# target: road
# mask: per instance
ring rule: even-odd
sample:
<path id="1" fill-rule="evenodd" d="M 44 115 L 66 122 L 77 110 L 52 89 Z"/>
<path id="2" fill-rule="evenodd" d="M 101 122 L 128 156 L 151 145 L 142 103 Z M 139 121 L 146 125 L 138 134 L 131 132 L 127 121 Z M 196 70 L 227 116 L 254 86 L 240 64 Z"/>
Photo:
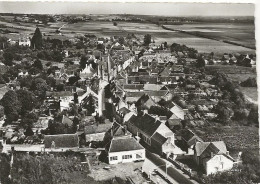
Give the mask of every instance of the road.
<path id="1" fill-rule="evenodd" d="M 197 183 L 190 180 L 190 179 L 186 177 L 176 169 L 173 167 L 171 166 L 167 168 L 167 174 L 169 178 L 171 178 L 178 183 L 183 184 L 192 184 Z M 165 172 L 166 172 L 166 166 L 165 168 L 166 162 L 164 160 L 155 154 L 152 153 L 147 150 L 146 151 L 146 157 L 162 170 Z"/>

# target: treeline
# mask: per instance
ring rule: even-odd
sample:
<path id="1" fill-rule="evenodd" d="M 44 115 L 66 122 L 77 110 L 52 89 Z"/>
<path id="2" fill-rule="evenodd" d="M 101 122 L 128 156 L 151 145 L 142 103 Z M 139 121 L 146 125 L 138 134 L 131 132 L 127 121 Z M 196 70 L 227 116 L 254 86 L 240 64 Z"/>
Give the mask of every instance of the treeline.
<path id="1" fill-rule="evenodd" d="M 258 106 L 251 104 L 247 103 L 243 93 L 239 90 L 239 84 L 232 81 L 228 79 L 228 78 L 225 74 L 221 73 L 216 73 L 215 75 L 210 82 L 211 84 L 215 85 L 219 88 L 220 88 L 223 93 L 222 97 L 220 98 L 218 103 L 216 107 L 214 108 L 215 112 L 218 115 L 216 120 L 225 125 L 226 125 L 232 122 L 237 122 L 244 125 L 254 125 L 258 127 L 259 126 L 258 119 Z"/>

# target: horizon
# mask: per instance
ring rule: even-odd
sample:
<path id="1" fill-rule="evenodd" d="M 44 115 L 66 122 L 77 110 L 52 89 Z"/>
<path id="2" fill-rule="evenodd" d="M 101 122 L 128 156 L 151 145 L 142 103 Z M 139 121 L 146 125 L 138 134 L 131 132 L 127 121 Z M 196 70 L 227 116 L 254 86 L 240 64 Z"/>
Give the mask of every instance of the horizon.
<path id="1" fill-rule="evenodd" d="M 94 2 L 96 3 L 90 2 L 16 2 L 0 1 L 0 13 L 27 14 L 54 14 L 58 15 L 62 14 L 75 15 L 131 15 L 164 16 L 189 17 L 189 16 L 202 17 L 254 17 L 255 11 L 255 5 L 251 3 L 172 3 L 174 2 L 166 3 L 158 3 L 150 2 L 152 3 L 136 2 L 137 3 L 127 2 L 123 3 L 119 2 Z"/>

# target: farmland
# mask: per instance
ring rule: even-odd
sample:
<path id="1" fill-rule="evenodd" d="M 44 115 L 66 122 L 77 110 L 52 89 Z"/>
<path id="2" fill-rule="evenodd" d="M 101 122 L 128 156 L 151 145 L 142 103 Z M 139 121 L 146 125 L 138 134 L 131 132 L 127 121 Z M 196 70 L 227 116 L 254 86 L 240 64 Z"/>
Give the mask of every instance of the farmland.
<path id="1" fill-rule="evenodd" d="M 175 30 L 179 30 L 184 31 L 188 33 L 196 34 L 201 36 L 211 38 L 222 41 L 228 41 L 239 44 L 243 45 L 250 48 L 255 48 L 255 36 L 254 31 L 255 29 L 254 24 L 241 24 L 243 23 L 238 24 L 234 24 L 214 23 L 215 24 L 209 23 L 202 23 L 204 24 L 198 23 L 200 24 L 193 24 L 173 25 L 168 25 L 165 27 L 170 28 L 171 28 Z"/>
<path id="2" fill-rule="evenodd" d="M 227 23 L 219 24 L 211 24 L 207 23 L 176 25 L 167 25 L 167 27 L 178 30 L 183 30 L 187 32 L 198 32 L 201 34 L 210 34 L 205 36 L 214 37 L 216 40 L 201 37 L 183 32 L 167 30 L 155 24 L 146 22 L 139 23 L 119 21 L 115 27 L 111 21 L 89 21 L 70 24 L 59 21 L 54 23 L 49 23 L 45 25 L 40 25 L 41 32 L 42 32 L 47 36 L 53 36 L 58 35 L 54 32 L 63 25 L 64 25 L 61 30 L 61 35 L 67 38 L 85 34 L 93 34 L 99 37 L 110 37 L 115 35 L 120 36 L 125 36 L 129 33 L 133 33 L 142 40 L 144 35 L 148 33 L 151 34 L 153 40 L 157 43 L 167 42 L 169 44 L 175 43 L 184 44 L 197 50 L 202 53 L 209 53 L 213 51 L 217 54 L 222 54 L 226 52 L 233 53 L 255 53 L 254 49 L 247 48 L 240 46 L 223 42 L 218 40 L 227 40 L 239 44 L 254 48 L 255 44 L 254 35 L 254 25 L 247 26 L 242 24 L 231 25 Z M 18 23 L 10 22 L 10 17 L 2 16 L 1 18 L 0 25 L 6 26 L 8 30 L 19 33 L 1 34 L 9 38 L 17 38 L 21 33 L 31 35 L 35 29 L 37 23 Z"/>

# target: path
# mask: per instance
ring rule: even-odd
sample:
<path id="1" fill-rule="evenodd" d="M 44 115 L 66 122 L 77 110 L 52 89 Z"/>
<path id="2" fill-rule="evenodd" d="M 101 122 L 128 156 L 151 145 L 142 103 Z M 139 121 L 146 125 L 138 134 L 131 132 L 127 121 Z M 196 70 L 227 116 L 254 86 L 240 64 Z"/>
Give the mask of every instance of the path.
<path id="1" fill-rule="evenodd" d="M 186 176 L 180 172 L 171 165 L 167 169 L 167 173 L 169 180 L 171 180 L 176 183 L 185 184 L 193 184 L 198 182 L 192 181 Z M 166 161 L 158 156 L 158 155 L 152 153 L 147 150 L 146 151 L 146 157 L 154 163 L 157 167 L 159 166 L 164 173 L 163 174 L 165 177 L 166 173 L 166 168 L 165 166 L 167 161 Z M 162 166 L 164 167 L 161 167 Z"/>

